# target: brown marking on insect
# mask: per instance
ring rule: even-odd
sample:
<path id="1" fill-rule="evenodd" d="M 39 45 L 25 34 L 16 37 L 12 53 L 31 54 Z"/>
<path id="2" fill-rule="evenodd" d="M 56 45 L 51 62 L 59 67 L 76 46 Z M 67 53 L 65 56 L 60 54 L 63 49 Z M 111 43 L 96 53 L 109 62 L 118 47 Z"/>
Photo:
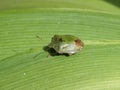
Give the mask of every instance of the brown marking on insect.
<path id="1" fill-rule="evenodd" d="M 53 39 L 55 40 L 53 41 L 57 41 L 59 37 L 59 35 L 54 35 Z"/>
<path id="2" fill-rule="evenodd" d="M 74 40 L 77 47 L 78 46 L 79 48 L 83 48 L 84 47 L 84 43 L 79 39 L 75 39 L 77 40 Z"/>

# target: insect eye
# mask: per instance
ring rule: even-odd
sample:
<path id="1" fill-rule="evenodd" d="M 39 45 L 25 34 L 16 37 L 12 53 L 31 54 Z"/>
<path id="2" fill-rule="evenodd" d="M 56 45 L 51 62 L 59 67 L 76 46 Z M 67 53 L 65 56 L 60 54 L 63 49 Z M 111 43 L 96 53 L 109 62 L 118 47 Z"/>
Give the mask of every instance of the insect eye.
<path id="1" fill-rule="evenodd" d="M 62 38 L 60 38 L 59 41 L 62 42 Z"/>

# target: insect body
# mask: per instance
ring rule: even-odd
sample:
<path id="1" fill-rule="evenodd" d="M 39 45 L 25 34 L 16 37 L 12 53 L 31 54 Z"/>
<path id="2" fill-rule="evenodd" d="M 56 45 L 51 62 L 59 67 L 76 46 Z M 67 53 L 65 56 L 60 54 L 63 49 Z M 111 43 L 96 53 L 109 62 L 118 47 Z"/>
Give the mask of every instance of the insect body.
<path id="1" fill-rule="evenodd" d="M 80 51 L 81 51 L 84 46 L 83 42 L 77 37 L 70 35 L 54 35 L 51 41 L 51 42 L 48 46 L 49 48 L 53 48 L 58 54 L 66 54 L 71 55 L 76 53 Z"/>

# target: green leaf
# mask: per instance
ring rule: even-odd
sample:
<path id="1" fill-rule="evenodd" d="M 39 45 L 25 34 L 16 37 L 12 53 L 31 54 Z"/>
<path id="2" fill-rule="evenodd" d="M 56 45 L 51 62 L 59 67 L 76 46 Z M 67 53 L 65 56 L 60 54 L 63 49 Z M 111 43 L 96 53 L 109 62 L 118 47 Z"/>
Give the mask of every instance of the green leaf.
<path id="1" fill-rule="evenodd" d="M 39 6 L 41 1 L 36 1 L 30 0 L 30 3 L 26 0 L 16 1 L 16 6 L 12 2 L 7 8 L 7 2 L 11 2 L 7 0 L 2 0 L 0 1 L 4 6 L 0 5 L 0 9 L 3 11 L 0 11 L 0 90 L 119 90 L 120 88 L 120 56 L 119 58 L 120 52 L 120 13 L 118 8 L 112 5 L 111 5 L 104 1 L 99 1 L 95 0 L 92 4 L 91 1 L 86 0 L 86 1 L 81 0 L 69 1 L 67 0 L 63 1 L 56 1 L 52 0 L 52 4 L 49 5 L 50 1 L 45 0 L 43 6 Z M 79 37 L 83 41 L 85 45 L 84 49 L 80 53 L 67 57 L 63 55 L 46 57 L 48 56 L 48 52 L 44 51 L 44 47 L 49 44 L 51 39 L 54 34 L 58 34 L 62 35 L 67 34 L 73 35 Z M 104 5 L 104 7 L 97 7 L 94 3 L 100 3 L 100 5 Z M 71 4 L 69 3 L 73 3 L 73 7 Z M 84 6 L 78 6 L 82 4 Z M 13 2 L 15 0 L 10 0 Z M 37 6 L 34 5 L 37 3 Z M 57 7 L 53 6 L 56 5 Z"/>

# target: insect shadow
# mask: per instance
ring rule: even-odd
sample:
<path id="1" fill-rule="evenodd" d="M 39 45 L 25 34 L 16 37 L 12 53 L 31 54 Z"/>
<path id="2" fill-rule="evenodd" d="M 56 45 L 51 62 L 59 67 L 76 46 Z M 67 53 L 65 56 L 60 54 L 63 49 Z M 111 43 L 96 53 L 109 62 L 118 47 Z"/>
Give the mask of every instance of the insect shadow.
<path id="1" fill-rule="evenodd" d="M 61 54 L 57 53 L 54 49 L 47 46 L 44 46 L 43 49 L 44 51 L 48 52 L 50 56 L 61 56 L 59 55 L 70 56 L 67 54 Z"/>

